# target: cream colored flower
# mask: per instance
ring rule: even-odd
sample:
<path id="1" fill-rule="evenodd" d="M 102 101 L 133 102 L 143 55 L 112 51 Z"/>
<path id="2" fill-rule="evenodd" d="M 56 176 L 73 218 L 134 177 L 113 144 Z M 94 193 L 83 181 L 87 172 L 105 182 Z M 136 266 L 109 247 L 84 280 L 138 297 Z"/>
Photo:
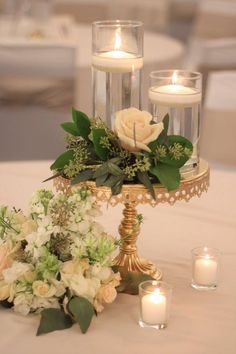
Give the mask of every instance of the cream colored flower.
<path id="1" fill-rule="evenodd" d="M 10 240 L 7 241 L 0 245 L 0 280 L 3 279 L 3 271 L 8 268 L 13 264 L 13 256 L 16 250 L 16 248 Z"/>
<path id="2" fill-rule="evenodd" d="M 23 222 L 21 226 L 21 231 L 19 235 L 19 239 L 23 239 L 28 235 L 37 230 L 37 223 L 35 221 L 31 220 L 26 220 L 28 221 Z"/>
<path id="3" fill-rule="evenodd" d="M 37 280 L 39 281 L 35 281 L 32 286 L 33 290 L 33 294 L 39 297 L 48 298 L 49 298 L 55 295 L 57 291 L 56 287 L 47 283 L 43 281 Z"/>
<path id="4" fill-rule="evenodd" d="M 115 273 L 113 273 L 109 279 L 109 285 L 114 286 L 112 287 L 116 287 L 119 286 L 121 281 L 121 277 L 119 272 Z"/>
<path id="5" fill-rule="evenodd" d="M 0 301 L 2 301 L 8 299 L 10 295 L 10 291 L 11 287 L 10 284 L 5 283 L 4 281 L 0 281 Z"/>
<path id="6" fill-rule="evenodd" d="M 97 298 L 95 298 L 93 304 L 94 307 L 97 312 L 102 312 L 104 308 L 104 306 L 100 303 L 102 302 L 99 302 Z"/>
<path id="7" fill-rule="evenodd" d="M 127 109 L 116 112 L 115 125 L 115 130 L 120 140 L 122 147 L 128 151 L 135 152 L 140 150 L 151 151 L 147 145 L 151 142 L 157 139 L 164 127 L 162 122 L 155 124 L 150 124 L 152 118 L 151 114 L 145 111 L 141 111 L 132 107 Z"/>
<path id="8" fill-rule="evenodd" d="M 101 303 L 105 302 L 106 303 L 112 303 L 115 299 L 117 295 L 116 289 L 112 286 L 109 284 L 105 285 L 102 285 L 98 292 L 97 296 L 97 300 Z"/>
<path id="9" fill-rule="evenodd" d="M 27 219 L 25 215 L 20 211 L 18 212 L 14 215 L 14 218 L 17 223 L 22 225 Z"/>

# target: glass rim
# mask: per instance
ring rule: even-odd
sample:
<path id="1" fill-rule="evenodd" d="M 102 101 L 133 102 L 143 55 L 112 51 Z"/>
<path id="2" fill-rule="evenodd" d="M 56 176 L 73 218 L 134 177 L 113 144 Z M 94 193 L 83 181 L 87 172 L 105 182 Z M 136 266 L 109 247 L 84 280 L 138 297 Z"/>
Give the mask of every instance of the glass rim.
<path id="1" fill-rule="evenodd" d="M 209 254 L 210 258 L 212 256 L 220 256 L 221 254 L 220 250 L 216 248 L 212 247 L 209 247 L 204 246 L 200 247 L 196 247 L 191 250 L 192 255 L 198 256 L 203 258 L 204 254 Z"/>
<path id="2" fill-rule="evenodd" d="M 150 291 L 143 288 L 144 285 L 149 284 L 153 286 L 156 286 L 157 289 L 159 284 L 159 286 L 160 290 L 164 290 L 171 291 L 171 293 L 173 289 L 171 285 L 163 281 L 159 281 L 154 279 L 152 280 L 148 280 L 144 281 L 139 284 L 139 290 L 141 290 L 149 294 L 153 294 L 153 291 Z"/>
<path id="3" fill-rule="evenodd" d="M 95 27 L 128 27 L 143 27 L 143 23 L 142 21 L 134 20 L 104 20 L 100 21 L 96 21 L 92 22 L 92 26 Z"/>
<path id="4" fill-rule="evenodd" d="M 183 74 L 183 78 L 186 79 L 194 79 L 194 80 L 203 78 L 202 77 L 202 73 L 200 72 L 188 70 L 168 69 L 164 70 L 158 70 L 150 72 L 149 77 L 152 79 L 172 79 L 173 75 L 176 71 L 177 74 Z M 168 74 L 169 72 L 169 76 L 164 74 Z"/>

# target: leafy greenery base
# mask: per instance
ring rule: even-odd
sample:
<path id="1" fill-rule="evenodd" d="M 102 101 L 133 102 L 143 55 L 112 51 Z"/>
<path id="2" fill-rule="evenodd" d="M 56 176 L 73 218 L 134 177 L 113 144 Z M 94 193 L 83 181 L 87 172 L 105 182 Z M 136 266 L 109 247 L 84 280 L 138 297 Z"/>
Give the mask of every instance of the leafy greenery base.
<path id="1" fill-rule="evenodd" d="M 123 184 L 134 184 L 141 183 L 147 188 L 154 199 L 156 198 L 154 191 L 153 184 L 160 183 L 169 191 L 177 189 L 180 183 L 180 168 L 187 162 L 191 155 L 193 150 L 192 143 L 184 137 L 176 135 L 168 135 L 169 116 L 167 114 L 163 121 L 164 129 L 157 139 L 148 144 L 149 152 L 145 151 L 131 152 L 123 148 L 119 139 L 115 132 L 111 130 L 99 119 L 90 119 L 82 112 L 72 109 L 73 122 L 62 123 L 62 127 L 68 134 L 66 151 L 58 157 L 51 167 L 55 174 L 47 180 L 60 176 L 62 176 L 71 180 L 72 185 L 89 180 L 96 182 L 96 186 L 106 186 L 111 188 L 112 194 L 116 195 L 120 193 Z"/>

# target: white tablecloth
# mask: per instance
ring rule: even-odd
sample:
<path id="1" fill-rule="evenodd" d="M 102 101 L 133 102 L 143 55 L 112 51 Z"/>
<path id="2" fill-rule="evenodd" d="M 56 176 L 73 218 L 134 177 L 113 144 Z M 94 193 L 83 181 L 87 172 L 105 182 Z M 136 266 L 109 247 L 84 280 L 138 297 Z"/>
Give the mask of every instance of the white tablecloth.
<path id="1" fill-rule="evenodd" d="M 145 222 L 138 242 L 140 254 L 156 262 L 164 273 L 164 280 L 173 285 L 173 299 L 169 327 L 161 332 L 151 329 L 143 329 L 138 326 L 138 296 L 119 295 L 115 303 L 107 307 L 103 313 L 93 320 L 91 327 L 86 335 L 82 335 L 76 325 L 67 330 L 53 333 L 39 337 L 35 336 L 39 318 L 35 316 L 23 317 L 5 309 L 0 309 L 0 354 L 39 354 L 43 353 L 72 354 L 89 354 L 93 353 L 102 354 L 158 354 L 224 354 L 236 354 L 236 283 L 235 279 L 236 259 L 236 215 L 235 206 L 236 192 L 235 188 L 236 174 L 236 169 L 223 169 L 219 167 L 213 167 L 211 175 L 211 186 L 208 193 L 203 195 L 200 199 L 196 198 L 187 203 L 181 202 L 172 207 L 168 205 L 161 205 L 154 208 L 147 206 L 139 207 L 139 211 L 145 215 Z M 21 162 L 17 163 L 0 163 L 0 201 L 19 207 L 25 207 L 29 195 L 35 188 L 50 186 L 50 183 L 43 185 L 39 182 L 49 176 L 49 162 Z M 221 277 L 219 288 L 214 292 L 198 292 L 190 287 L 191 271 L 190 249 L 202 245 L 219 248 L 222 252 Z M 117 226 L 121 217 L 121 206 L 108 208 L 101 220 L 107 229 L 117 235 Z"/>

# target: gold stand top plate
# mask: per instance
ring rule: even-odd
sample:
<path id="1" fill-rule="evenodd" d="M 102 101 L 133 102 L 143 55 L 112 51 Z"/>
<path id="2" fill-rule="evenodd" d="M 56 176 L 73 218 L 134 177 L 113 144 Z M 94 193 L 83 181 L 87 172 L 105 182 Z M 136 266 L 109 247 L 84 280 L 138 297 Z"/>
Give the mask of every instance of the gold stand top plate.
<path id="1" fill-rule="evenodd" d="M 156 196 L 156 200 L 154 200 L 146 188 L 141 184 L 127 184 L 122 186 L 122 191 L 119 195 L 113 196 L 111 194 L 110 188 L 106 187 L 96 187 L 95 182 L 89 181 L 81 183 L 79 184 L 81 185 L 89 187 L 98 201 L 103 202 L 107 202 L 113 206 L 117 205 L 118 203 L 122 203 L 122 204 L 131 202 L 135 204 L 149 204 L 153 207 L 161 203 L 168 203 L 172 205 L 177 201 L 183 200 L 188 201 L 195 196 L 200 197 L 202 193 L 208 191 L 210 176 L 210 171 L 208 163 L 201 158 L 199 164 L 191 176 L 182 177 L 179 188 L 174 191 L 169 191 L 160 184 L 155 184 L 154 188 Z M 61 191 L 65 193 L 68 193 L 71 187 L 70 180 L 66 179 L 62 177 L 58 177 L 53 181 L 57 191 Z"/>

